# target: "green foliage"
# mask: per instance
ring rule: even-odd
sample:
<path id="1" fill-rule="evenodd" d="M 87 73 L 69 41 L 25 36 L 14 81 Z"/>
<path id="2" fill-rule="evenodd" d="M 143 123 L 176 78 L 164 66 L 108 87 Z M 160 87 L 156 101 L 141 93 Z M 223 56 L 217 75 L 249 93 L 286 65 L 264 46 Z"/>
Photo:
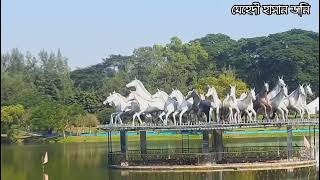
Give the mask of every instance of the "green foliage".
<path id="1" fill-rule="evenodd" d="M 93 91 L 81 91 L 77 92 L 72 96 L 65 100 L 66 104 L 75 104 L 81 106 L 82 108 L 83 109 L 89 113 L 95 113 L 99 111 L 103 108 L 103 106 L 102 102 L 104 101 L 103 97 L 98 94 L 97 92 Z"/>
<path id="2" fill-rule="evenodd" d="M 25 111 L 23 106 L 19 104 L 18 105 L 2 106 L 1 109 L 1 122 L 8 123 L 8 124 L 15 123 L 17 124 L 19 120 L 22 116 Z"/>
<path id="3" fill-rule="evenodd" d="M 113 112 L 114 112 L 114 108 L 106 108 L 101 111 L 97 113 L 97 117 L 101 125 L 102 124 L 109 124 L 110 122 L 110 117 Z"/>
<path id="4" fill-rule="evenodd" d="M 217 56 L 217 66 L 221 68 L 231 66 L 235 71 L 238 76 L 252 86 L 260 87 L 263 85 L 263 81 L 269 82 L 272 87 L 277 79 L 277 76 L 283 76 L 286 83 L 289 87 L 289 92 L 295 89 L 299 83 L 310 83 L 315 92 L 315 96 L 319 96 L 319 34 L 315 32 L 294 29 L 283 33 L 272 34 L 268 36 L 242 39 L 238 41 L 231 41 L 226 38 L 222 41 L 208 41 L 211 39 L 219 39 L 220 35 L 207 35 L 210 37 L 199 39 L 200 43 L 205 47 L 209 54 L 216 54 L 216 49 L 220 49 L 220 55 Z M 212 42 L 216 42 L 211 45 L 207 42 Z"/>
<path id="5" fill-rule="evenodd" d="M 94 114 L 86 114 L 86 115 L 82 117 L 83 125 L 87 127 L 96 127 L 99 123 L 98 119 L 97 118 Z"/>
<path id="6" fill-rule="evenodd" d="M 206 77 L 199 80 L 196 86 L 197 88 L 200 93 L 206 94 L 208 84 L 210 86 L 216 87 L 215 88 L 216 90 L 220 99 L 224 98 L 226 95 L 230 93 L 230 85 L 234 86 L 235 84 L 236 86 L 236 95 L 239 96 L 242 94 L 240 93 L 244 93 L 248 91 L 248 87 L 246 83 L 239 79 L 237 79 L 233 73 L 227 72 L 228 73 L 220 74 L 217 78 L 213 77 Z"/>
<path id="7" fill-rule="evenodd" d="M 15 141 L 16 128 L 17 130 L 21 124 L 23 115 L 24 115 L 25 111 L 24 107 L 22 105 L 18 104 L 17 105 L 1 106 L 1 133 L 6 133 L 10 141 Z"/>
<path id="8" fill-rule="evenodd" d="M 58 132 L 61 132 L 68 128 L 73 124 L 75 124 L 77 119 L 81 118 L 81 116 L 85 114 L 84 113 L 83 109 L 78 105 L 65 105 L 50 101 L 43 101 L 37 106 L 32 109 L 32 114 L 30 118 L 31 119 L 32 129 L 36 131 L 52 133 L 53 129 L 54 130 Z"/>

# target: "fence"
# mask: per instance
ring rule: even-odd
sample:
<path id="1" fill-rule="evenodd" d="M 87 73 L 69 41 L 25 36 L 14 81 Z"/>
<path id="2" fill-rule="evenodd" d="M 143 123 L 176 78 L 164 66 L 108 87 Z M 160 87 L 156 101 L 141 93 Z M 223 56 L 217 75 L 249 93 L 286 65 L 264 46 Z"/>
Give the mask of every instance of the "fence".
<path id="1" fill-rule="evenodd" d="M 217 162 L 216 160 L 219 152 L 201 153 L 201 148 L 189 148 L 189 152 L 183 153 L 184 149 L 180 148 L 176 149 L 148 149 L 146 154 L 141 154 L 139 150 L 131 150 L 126 153 L 117 152 L 113 152 L 108 154 L 108 161 L 109 165 L 128 165 L 132 166 L 143 165 L 200 165 L 210 163 L 240 163 L 247 162 L 245 163 L 256 162 L 264 162 L 285 159 L 288 157 L 288 153 L 287 146 L 248 146 L 244 147 L 224 147 L 224 152 L 220 152 L 223 156 L 222 161 Z M 309 160 L 313 158 L 310 153 L 312 151 L 306 149 L 302 146 L 296 146 L 292 148 L 292 158 L 298 160 Z"/>

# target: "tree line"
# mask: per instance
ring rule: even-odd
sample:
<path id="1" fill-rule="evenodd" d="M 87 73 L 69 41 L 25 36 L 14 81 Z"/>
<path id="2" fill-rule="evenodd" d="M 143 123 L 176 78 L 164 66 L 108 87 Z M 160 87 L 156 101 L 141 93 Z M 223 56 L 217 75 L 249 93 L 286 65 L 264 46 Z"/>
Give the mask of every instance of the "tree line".
<path id="1" fill-rule="evenodd" d="M 206 84 L 215 86 L 220 97 L 224 97 L 228 91 L 229 84 L 236 84 L 238 95 L 248 90 L 249 87 L 256 87 L 257 92 L 261 87 L 263 82 L 269 82 L 272 87 L 278 76 L 283 76 L 291 92 L 300 83 L 310 83 L 315 93 L 314 97 L 319 95 L 319 33 L 297 29 L 292 30 L 267 36 L 234 40 L 223 34 L 209 34 L 204 37 L 184 43 L 177 37 L 171 38 L 168 44 L 136 48 L 130 56 L 112 55 L 102 59 L 102 63 L 71 71 L 66 58 L 59 51 L 51 54 L 42 49 L 36 56 L 28 52 L 24 54 L 17 49 L 1 55 L 1 133 L 12 134 L 18 130 L 32 131 L 49 133 L 56 132 L 64 134 L 74 127 L 91 126 L 108 123 L 110 114 L 113 109 L 102 104 L 109 93 L 115 91 L 127 96 L 129 90 L 124 86 L 135 77 L 143 82 L 146 87 L 151 93 L 155 93 L 158 88 L 170 93 L 173 88 L 177 88 L 185 94 L 194 87 L 201 92 L 206 92 Z"/>

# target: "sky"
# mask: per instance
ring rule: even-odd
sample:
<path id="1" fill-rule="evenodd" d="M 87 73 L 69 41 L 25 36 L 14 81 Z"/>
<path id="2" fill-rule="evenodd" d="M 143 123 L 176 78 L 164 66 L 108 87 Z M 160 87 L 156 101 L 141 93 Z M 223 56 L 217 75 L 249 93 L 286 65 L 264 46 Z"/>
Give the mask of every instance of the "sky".
<path id="1" fill-rule="evenodd" d="M 60 48 L 62 54 L 69 59 L 69 64 L 72 69 L 84 67 L 102 62 L 102 59 L 112 54 L 130 55 L 135 48 L 169 43 L 171 37 L 177 36 L 185 42 L 205 36 L 206 34 L 223 33 L 234 39 L 269 35 L 273 33 L 282 32 L 295 28 L 319 32 L 319 0 L 303 0 L 311 5 L 311 14 L 300 17 L 293 14 L 281 16 L 269 16 L 262 14 L 258 16 L 235 16 L 231 14 L 231 7 L 236 4 L 251 4 L 253 0 L 203 0 L 199 1 L 191 0 L 93 0 L 30 0 L 26 1 L 18 0 L 1 0 L 1 53 L 9 52 L 13 48 L 18 48 L 23 52 L 29 51 L 35 55 L 42 49 L 55 52 Z M 260 0 L 260 4 L 299 4 L 299 0 Z"/>

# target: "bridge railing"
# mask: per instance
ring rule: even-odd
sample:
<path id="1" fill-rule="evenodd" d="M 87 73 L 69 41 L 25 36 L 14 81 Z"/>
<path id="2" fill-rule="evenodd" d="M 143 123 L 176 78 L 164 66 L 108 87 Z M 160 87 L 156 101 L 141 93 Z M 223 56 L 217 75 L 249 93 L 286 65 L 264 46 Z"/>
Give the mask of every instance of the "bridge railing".
<path id="1" fill-rule="evenodd" d="M 236 123 L 234 122 L 226 122 L 222 121 L 218 123 L 216 122 L 201 122 L 193 123 L 187 124 L 189 123 L 184 123 L 180 125 L 168 124 L 170 125 L 165 125 L 162 123 L 149 123 L 147 122 L 141 125 L 138 125 L 132 126 L 132 124 L 115 124 L 101 125 L 97 127 L 100 128 L 107 130 L 130 130 L 163 129 L 174 129 L 178 130 L 189 129 L 198 129 L 196 128 L 205 129 L 219 129 L 234 128 L 257 127 L 269 127 L 291 125 L 295 126 L 296 125 L 304 125 L 306 126 L 319 125 L 319 118 L 314 118 L 312 119 L 289 119 L 284 121 L 282 120 L 273 120 L 275 119 L 270 120 L 266 119 L 267 120 L 260 120 L 253 122 L 244 122 L 246 121 Z"/>
<path id="2" fill-rule="evenodd" d="M 181 148 L 177 149 L 148 149 L 146 153 L 142 154 L 137 150 L 129 151 L 125 154 L 120 152 L 113 152 L 108 154 L 108 159 L 109 165 L 128 165 L 132 166 L 141 165 L 199 165 L 209 163 L 221 163 L 260 162 L 264 162 L 278 160 L 284 160 L 288 158 L 288 152 L 286 146 L 259 146 L 255 147 L 225 147 L 223 152 L 216 152 L 202 153 L 200 148 L 189 148 L 189 152 L 182 152 L 185 150 Z M 313 159 L 308 150 L 301 146 L 295 146 L 292 150 L 292 160 L 309 160 Z M 217 155 L 222 154 L 222 160 L 217 162 Z"/>

